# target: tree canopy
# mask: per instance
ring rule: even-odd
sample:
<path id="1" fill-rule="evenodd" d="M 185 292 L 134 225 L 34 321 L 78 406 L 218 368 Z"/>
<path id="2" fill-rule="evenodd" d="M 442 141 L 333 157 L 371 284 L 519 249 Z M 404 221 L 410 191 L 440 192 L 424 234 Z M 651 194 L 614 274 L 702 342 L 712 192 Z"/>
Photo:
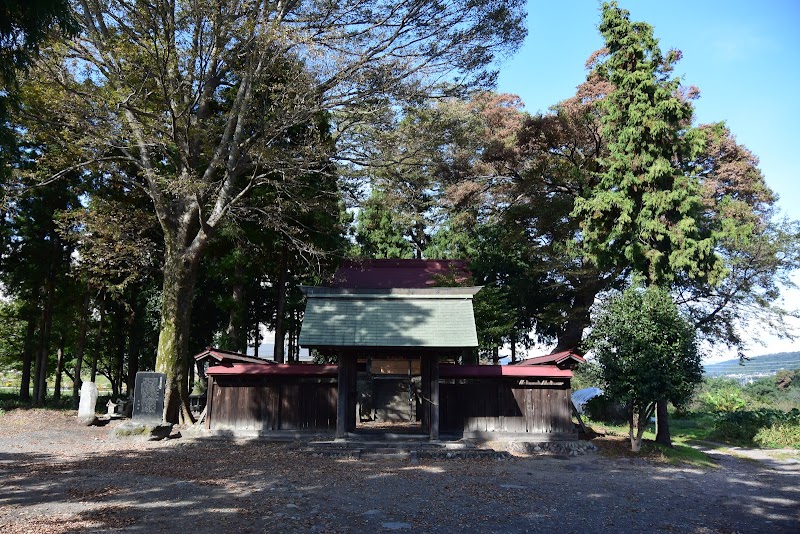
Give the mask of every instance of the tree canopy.
<path id="1" fill-rule="evenodd" d="M 702 371 L 694 326 L 681 315 L 668 292 L 656 286 L 650 286 L 645 289 L 633 287 L 612 296 L 598 309 L 586 346 L 592 350 L 600 367 L 606 395 L 626 406 L 629 419 L 631 446 L 634 451 L 639 451 L 642 436 L 655 409 L 658 400 L 667 399 L 678 406 L 689 400 L 694 388 L 702 379 Z"/>
<path id="2" fill-rule="evenodd" d="M 81 148 L 76 162 L 52 176 L 86 168 L 124 178 L 129 188 L 147 192 L 164 239 L 162 307 L 157 369 L 167 375 L 165 419 L 174 422 L 187 417 L 186 356 L 196 271 L 210 240 L 231 214 L 246 207 L 245 199 L 263 186 L 277 191 L 286 210 L 264 220 L 281 233 L 290 227 L 290 215 L 310 208 L 297 194 L 299 177 L 324 171 L 335 149 L 346 156 L 347 135 L 357 126 L 393 104 L 458 88 L 488 84 L 493 80 L 492 63 L 497 54 L 511 53 L 524 39 L 522 3 L 518 0 L 495 2 L 452 1 L 403 4 L 375 1 L 269 3 L 255 0 L 228 3 L 166 2 L 80 2 L 75 9 L 80 28 L 78 36 L 48 50 L 30 80 L 56 80 L 57 91 L 45 106 L 24 110 L 41 122 L 61 125 L 61 145 Z M 444 76 L 452 83 L 439 83 Z"/>

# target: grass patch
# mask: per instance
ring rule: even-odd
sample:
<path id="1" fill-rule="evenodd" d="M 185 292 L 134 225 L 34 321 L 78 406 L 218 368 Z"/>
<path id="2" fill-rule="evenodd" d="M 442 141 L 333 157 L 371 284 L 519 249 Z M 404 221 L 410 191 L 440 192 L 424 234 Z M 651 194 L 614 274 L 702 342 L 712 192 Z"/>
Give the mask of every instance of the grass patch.
<path id="1" fill-rule="evenodd" d="M 655 425 L 650 425 L 644 434 L 641 451 L 637 453 L 631 451 L 627 425 L 618 425 L 588 421 L 589 425 L 597 432 L 606 434 L 606 436 L 593 440 L 603 455 L 615 457 L 640 458 L 651 462 L 672 465 L 688 465 L 693 467 L 706 468 L 716 467 L 717 463 L 705 453 L 690 446 L 693 442 L 702 440 L 713 428 L 710 421 L 706 421 L 702 418 L 691 418 L 687 419 L 670 419 L 670 427 L 672 435 L 673 447 L 669 448 L 655 442 Z"/>
<path id="2" fill-rule="evenodd" d="M 800 460 L 800 450 L 795 452 L 783 451 L 764 451 L 772 458 L 778 460 Z"/>
<path id="3" fill-rule="evenodd" d="M 637 453 L 631 450 L 628 435 L 607 434 L 606 436 L 592 440 L 598 447 L 601 455 L 609 457 L 620 458 L 642 459 L 652 463 L 668 465 L 679 465 L 707 469 L 717 467 L 717 463 L 705 453 L 696 449 L 685 443 L 673 442 L 673 449 L 656 443 L 651 439 L 643 439 L 641 451 Z"/>
<path id="4" fill-rule="evenodd" d="M 677 418 L 671 417 L 669 422 L 671 434 L 678 438 L 685 440 L 708 440 L 714 429 L 715 418 L 711 413 L 696 413 L 692 414 L 688 417 Z"/>
<path id="5" fill-rule="evenodd" d="M 718 465 L 712 458 L 705 453 L 692 447 L 686 443 L 674 442 L 671 448 L 652 442 L 643 443 L 643 449 L 648 449 L 647 453 L 656 461 L 666 463 L 672 465 L 688 465 L 693 467 L 706 468 L 718 467 Z"/>

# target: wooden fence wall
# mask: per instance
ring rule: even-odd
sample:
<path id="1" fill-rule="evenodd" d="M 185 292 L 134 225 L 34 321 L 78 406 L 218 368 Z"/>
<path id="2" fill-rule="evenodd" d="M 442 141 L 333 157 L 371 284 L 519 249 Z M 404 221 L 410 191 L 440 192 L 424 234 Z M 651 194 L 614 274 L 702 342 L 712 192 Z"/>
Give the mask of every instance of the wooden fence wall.
<path id="1" fill-rule="evenodd" d="M 335 380 L 293 377 L 224 377 L 220 376 L 209 381 L 210 385 L 208 409 L 208 429 L 279 430 L 310 429 L 335 429 L 337 410 L 337 385 Z"/>
<path id="2" fill-rule="evenodd" d="M 567 383 L 548 385 L 529 385 L 520 380 L 498 380 L 465 381 L 440 384 L 440 427 L 442 432 L 459 432 L 464 431 L 526 433 L 574 433 L 572 421 L 570 391 Z"/>
<path id="3" fill-rule="evenodd" d="M 518 380 L 501 379 L 497 380 L 445 380 L 440 383 L 440 427 L 442 432 L 496 432 L 545 434 L 574 432 L 572 421 L 570 391 L 567 382 L 551 384 L 532 384 Z M 233 377 L 219 376 L 209 381 L 209 401 L 207 407 L 207 424 L 209 429 L 278 430 L 332 430 L 336 428 L 338 390 L 335 379 L 288 377 Z"/>

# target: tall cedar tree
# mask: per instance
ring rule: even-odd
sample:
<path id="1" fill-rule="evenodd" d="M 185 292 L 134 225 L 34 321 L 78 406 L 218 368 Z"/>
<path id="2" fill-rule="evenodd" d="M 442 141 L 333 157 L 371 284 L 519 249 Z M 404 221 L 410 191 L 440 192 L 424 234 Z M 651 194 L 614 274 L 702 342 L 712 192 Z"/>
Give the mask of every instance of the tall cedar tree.
<path id="1" fill-rule="evenodd" d="M 673 281 L 675 273 L 682 272 L 693 278 L 714 280 L 720 273 L 720 262 L 715 254 L 713 236 L 701 233 L 702 198 L 698 178 L 684 171 L 680 162 L 693 160 L 703 147 L 702 135 L 690 129 L 693 110 L 690 102 L 679 94 L 681 80 L 670 77 L 674 64 L 681 56 L 676 50 L 663 56 L 649 24 L 629 21 L 629 12 L 612 3 L 604 3 L 600 28 L 608 52 L 594 67 L 601 78 L 609 81 L 613 87 L 602 102 L 602 134 L 608 143 L 608 155 L 598 184 L 591 196 L 577 199 L 574 214 L 580 218 L 585 250 L 600 267 L 628 265 L 646 278 L 648 284 L 667 285 Z"/>
<path id="2" fill-rule="evenodd" d="M 630 21 L 628 12 L 613 2 L 603 4 L 602 20 L 599 29 L 605 40 L 606 56 L 598 60 L 595 71 L 613 87 L 603 101 L 602 134 L 608 141 L 608 154 L 599 183 L 592 196 L 578 199 L 573 213 L 582 219 L 583 244 L 587 253 L 600 267 L 629 265 L 651 285 L 668 286 L 675 280 L 676 273 L 683 273 L 690 278 L 716 283 L 722 274 L 722 264 L 714 251 L 715 241 L 711 233 L 704 233 L 699 221 L 702 214 L 702 198 L 699 180 L 680 163 L 694 159 L 703 147 L 701 134 L 691 128 L 693 110 L 689 100 L 680 94 L 680 79 L 671 77 L 673 66 L 680 58 L 680 52 L 671 51 L 664 57 L 648 23 Z M 657 441 L 671 445 L 668 428 L 667 399 L 660 399 L 658 409 L 659 429 Z"/>

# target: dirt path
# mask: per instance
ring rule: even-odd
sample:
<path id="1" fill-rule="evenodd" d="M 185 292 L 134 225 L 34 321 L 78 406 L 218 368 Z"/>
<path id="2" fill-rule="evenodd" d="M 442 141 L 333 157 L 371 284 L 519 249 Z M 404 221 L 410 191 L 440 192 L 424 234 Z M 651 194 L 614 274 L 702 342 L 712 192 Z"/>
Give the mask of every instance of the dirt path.
<path id="1" fill-rule="evenodd" d="M 720 464 L 729 465 L 734 459 L 760 462 L 766 469 L 780 472 L 793 473 L 800 476 L 800 450 L 792 449 L 751 449 L 726 445 L 712 442 L 698 442 L 696 448 L 715 458 Z"/>
<path id="2" fill-rule="evenodd" d="M 456 532 L 795 532 L 800 531 L 800 473 L 726 455 L 717 469 L 703 470 L 657 466 L 638 459 L 622 459 L 593 455 L 565 458 L 541 457 L 502 460 L 395 461 L 360 461 L 310 457 L 296 450 L 298 445 L 240 441 L 198 442 L 183 438 L 160 442 L 109 439 L 109 428 L 79 428 L 69 415 L 38 411 L 16 411 L 0 416 L 0 532 L 261 532 L 373 532 L 377 531 Z"/>

